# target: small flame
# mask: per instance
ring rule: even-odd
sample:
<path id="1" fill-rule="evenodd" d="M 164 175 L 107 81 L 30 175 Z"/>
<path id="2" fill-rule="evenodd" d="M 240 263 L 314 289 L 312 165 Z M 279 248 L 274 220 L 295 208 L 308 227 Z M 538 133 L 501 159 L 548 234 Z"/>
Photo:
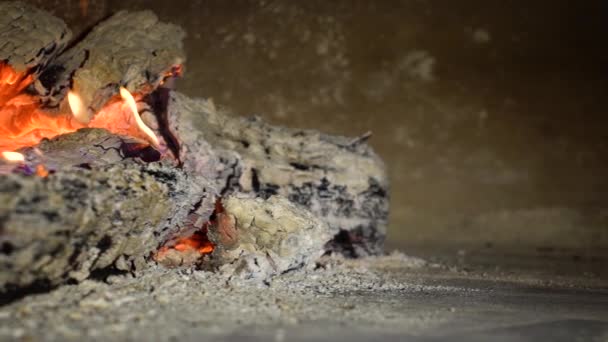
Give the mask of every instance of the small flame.
<path id="1" fill-rule="evenodd" d="M 130 109 L 140 130 L 148 137 L 153 146 L 157 147 L 160 145 L 158 139 L 152 130 L 147 126 L 145 124 L 142 120 L 137 109 L 137 105 L 135 100 L 129 91 L 126 88 L 122 87 L 120 89 L 120 94 L 122 98 L 126 103 Z"/>
<path id="2" fill-rule="evenodd" d="M 0 153 L 5 152 L 16 151 L 23 147 L 35 146 L 43 139 L 51 139 L 58 135 L 71 133 L 85 127 L 106 129 L 114 134 L 132 137 L 148 141 L 151 146 L 158 149 L 160 145 L 159 140 L 152 129 L 143 121 L 138 112 L 134 96 L 122 87 L 119 92 L 122 98 L 112 97 L 99 111 L 93 113 L 87 102 L 74 91 L 68 92 L 67 97 L 68 107 L 72 110 L 58 112 L 54 110 L 48 112 L 41 104 L 41 100 L 24 90 L 33 83 L 34 73 L 29 71 L 18 72 L 5 62 L 0 61 Z M 178 76 L 181 72 L 181 65 L 177 65 L 171 71 L 170 76 Z M 84 1 L 85 6 L 91 2 Z M 2 154 L 0 160 L 6 159 Z"/>
<path id="3" fill-rule="evenodd" d="M 89 116 L 86 108 L 83 103 L 81 99 L 77 94 L 70 90 L 67 95 L 69 105 L 71 109 L 73 115 L 76 120 L 81 123 L 85 124 L 89 122 Z"/>
<path id="4" fill-rule="evenodd" d="M 21 163 L 25 162 L 25 158 L 23 154 L 16 152 L 12 152 L 4 151 L 6 152 L 1 152 L 0 154 L 2 158 L 9 162 L 16 163 Z"/>
<path id="5" fill-rule="evenodd" d="M 44 178 L 48 176 L 50 172 L 48 170 L 43 164 L 38 164 L 40 165 L 37 165 L 35 170 L 37 176 Z"/>

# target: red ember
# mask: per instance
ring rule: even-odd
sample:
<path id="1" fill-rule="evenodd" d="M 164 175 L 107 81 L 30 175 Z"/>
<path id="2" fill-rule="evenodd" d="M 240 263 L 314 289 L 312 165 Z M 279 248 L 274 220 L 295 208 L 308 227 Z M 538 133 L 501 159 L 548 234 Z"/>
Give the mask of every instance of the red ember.
<path id="1" fill-rule="evenodd" d="M 18 73 L 7 64 L 0 62 L 0 152 L 6 152 L 15 151 L 21 148 L 38 144 L 44 138 L 52 138 L 58 135 L 74 132 L 81 128 L 89 127 L 106 129 L 112 133 L 129 136 L 147 141 L 157 148 L 159 144 L 157 137 L 142 121 L 137 111 L 135 98 L 140 96 L 136 94 L 132 95 L 124 88 L 120 88 L 120 94 L 111 99 L 108 104 L 90 118 L 77 93 L 70 92 L 67 97 L 72 113 L 53 113 L 40 108 L 40 101 L 33 95 L 23 92 L 33 81 L 32 75 L 27 72 L 23 73 Z M 175 66 L 172 71 L 171 75 L 181 74 L 181 66 Z"/>

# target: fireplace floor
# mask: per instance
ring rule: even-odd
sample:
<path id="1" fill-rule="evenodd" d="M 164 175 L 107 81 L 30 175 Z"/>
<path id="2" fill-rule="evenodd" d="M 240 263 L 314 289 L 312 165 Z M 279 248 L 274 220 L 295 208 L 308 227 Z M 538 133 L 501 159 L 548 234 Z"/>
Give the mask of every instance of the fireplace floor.
<path id="1" fill-rule="evenodd" d="M 553 336 L 555 341 L 567 340 L 604 341 L 608 336 L 608 282 L 602 275 L 576 274 L 576 264 L 559 272 L 544 270 L 510 270 L 471 265 L 445 266 L 398 254 L 362 260 L 328 259 L 321 269 L 283 274 L 263 286 L 222 278 L 215 274 L 201 271 L 177 271 L 158 268 L 140 277 L 110 276 L 103 280 L 87 280 L 80 284 L 64 286 L 47 293 L 28 296 L 0 308 L 0 340 L 14 339 L 53 340 L 111 339 L 118 340 L 199 340 L 203 337 L 231 341 L 260 340 L 327 340 L 329 335 L 335 340 L 372 340 L 454 341 L 499 340 L 532 341 L 540 337 Z"/>

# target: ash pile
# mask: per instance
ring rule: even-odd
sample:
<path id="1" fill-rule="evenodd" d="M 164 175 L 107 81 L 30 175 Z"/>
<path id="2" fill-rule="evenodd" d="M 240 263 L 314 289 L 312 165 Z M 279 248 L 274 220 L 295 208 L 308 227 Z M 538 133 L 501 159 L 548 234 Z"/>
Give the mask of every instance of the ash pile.
<path id="1" fill-rule="evenodd" d="M 63 21 L 21 2 L 1 2 L 0 9 L 0 105 L 0 291 L 7 302 L 30 293 L 65 285 L 125 275 L 141 278 L 152 269 L 204 270 L 220 274 L 226 278 L 263 283 L 276 276 L 314 267 L 321 256 L 330 254 L 359 257 L 382 254 L 388 215 L 388 181 L 383 163 L 367 144 L 368 134 L 353 138 L 331 136 L 315 131 L 276 127 L 255 118 L 235 117 L 203 98 L 189 98 L 174 90 L 175 79 L 183 73 L 186 60 L 181 42 L 186 34 L 177 26 L 162 22 L 151 12 L 120 12 L 99 24 L 83 38 L 75 39 Z"/>

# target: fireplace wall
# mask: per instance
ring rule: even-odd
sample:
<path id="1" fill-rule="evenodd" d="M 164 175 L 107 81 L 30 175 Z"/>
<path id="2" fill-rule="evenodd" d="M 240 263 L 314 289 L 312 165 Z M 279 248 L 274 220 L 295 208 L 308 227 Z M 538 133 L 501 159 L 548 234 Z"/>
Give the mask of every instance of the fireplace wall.
<path id="1" fill-rule="evenodd" d="M 386 160 L 392 180 L 392 207 L 389 246 L 413 250 L 487 252 L 608 257 L 608 116 L 606 43 L 608 6 L 598 0 L 573 4 L 567 1 L 539 1 L 520 7 L 501 1 L 377 1 L 190 1 L 181 3 L 162 1 L 72 0 L 68 1 L 28 0 L 62 18 L 81 33 L 112 12 L 122 9 L 153 9 L 163 20 L 182 25 L 189 34 L 185 44 L 188 58 L 185 78 L 177 86 L 188 95 L 209 97 L 243 115 L 257 114 L 272 122 L 294 127 L 318 128 L 334 134 L 357 135 L 370 129 L 374 134 L 371 143 Z"/>

